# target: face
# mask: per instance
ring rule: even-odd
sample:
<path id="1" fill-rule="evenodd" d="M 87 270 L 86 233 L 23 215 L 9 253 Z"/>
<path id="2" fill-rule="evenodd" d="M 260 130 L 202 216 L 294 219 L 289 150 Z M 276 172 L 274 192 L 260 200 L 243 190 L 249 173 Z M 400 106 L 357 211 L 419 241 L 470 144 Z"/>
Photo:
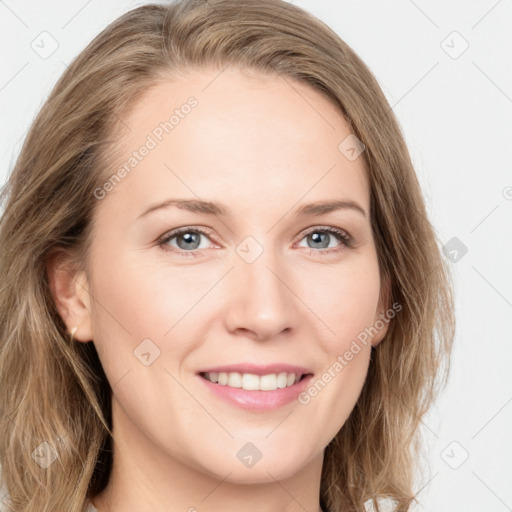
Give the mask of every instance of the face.
<path id="1" fill-rule="evenodd" d="M 377 321 L 385 309 L 379 302 L 381 282 L 369 215 L 370 191 L 362 157 L 353 159 L 338 146 L 352 131 L 331 101 L 305 84 L 230 68 L 221 73 L 204 69 L 151 88 L 123 120 L 130 129 L 123 134 L 119 168 L 131 169 L 113 185 L 108 183 L 96 194 L 98 198 L 90 257 L 90 276 L 81 275 L 78 290 L 85 309 L 74 338 L 93 341 L 113 391 L 114 431 L 135 446 L 143 446 L 147 459 L 177 463 L 211 476 L 236 482 L 260 482 L 285 478 L 322 457 L 324 448 L 345 423 L 357 400 L 366 377 L 371 348 L 383 338 L 385 329 L 354 351 L 354 340 Z M 338 201 L 338 209 L 324 206 Z"/>

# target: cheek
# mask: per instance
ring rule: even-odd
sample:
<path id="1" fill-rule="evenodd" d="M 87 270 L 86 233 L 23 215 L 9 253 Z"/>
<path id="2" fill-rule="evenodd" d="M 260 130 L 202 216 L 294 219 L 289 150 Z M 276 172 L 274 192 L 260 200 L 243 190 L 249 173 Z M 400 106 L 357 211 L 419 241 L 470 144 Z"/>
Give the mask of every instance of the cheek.
<path id="1" fill-rule="evenodd" d="M 380 289 L 378 266 L 372 259 L 359 268 L 340 269 L 339 275 L 328 283 L 322 283 L 321 290 L 310 297 L 311 307 L 329 328 L 326 335 L 318 337 L 318 347 L 323 355 L 323 367 L 298 400 L 317 419 L 310 426 L 311 432 L 323 445 L 327 445 L 347 420 L 357 402 L 366 379 L 371 352 L 371 337 L 369 332 L 375 321 Z"/>
<path id="2" fill-rule="evenodd" d="M 124 330 L 124 335 L 131 335 L 134 340 L 140 337 L 163 337 L 186 313 L 191 311 L 205 289 L 204 277 L 198 271 L 194 282 L 188 278 L 194 278 L 194 273 L 187 273 L 187 280 L 182 279 L 183 270 L 178 267 L 170 268 L 161 262 L 155 263 L 156 258 L 149 254 L 147 258 L 136 255 L 125 254 L 111 260 L 105 259 L 94 268 L 95 298 L 98 305 L 96 312 L 97 324 L 118 325 L 114 328 Z"/>
<path id="3" fill-rule="evenodd" d="M 184 271 L 183 267 L 166 265 L 165 260 L 126 253 L 115 258 L 98 258 L 94 267 L 93 281 L 94 299 L 93 326 L 95 345 L 110 382 L 115 384 L 130 370 L 132 379 L 144 367 L 144 362 L 151 362 L 152 367 L 176 368 L 181 366 L 187 355 L 195 346 L 198 340 L 204 338 L 199 331 L 203 328 L 198 316 L 206 314 L 207 302 L 199 300 L 211 286 L 207 272 L 201 272 L 199 265 L 193 270 Z M 141 382 L 152 373 L 142 373 Z M 105 256 L 112 249 L 103 247 Z"/>
<path id="4" fill-rule="evenodd" d="M 214 318 L 220 318 L 232 304 L 230 276 L 220 284 L 218 277 L 222 270 L 205 262 L 199 265 L 187 266 L 172 265 L 166 261 L 164 251 L 157 256 L 153 253 L 141 257 L 141 253 L 112 253 L 115 244 L 102 244 L 101 257 L 95 258 L 94 273 L 94 297 L 96 302 L 94 324 L 95 341 L 109 340 L 107 350 L 113 350 L 113 346 L 131 348 L 127 353 L 133 357 L 133 351 L 144 339 L 150 339 L 169 357 L 175 360 L 177 352 L 184 354 L 193 348 L 194 341 Z M 350 254 L 344 262 L 331 265 L 310 264 L 287 272 L 286 280 L 299 298 L 296 308 L 311 310 L 299 322 L 305 325 L 295 325 L 298 334 L 304 329 L 315 328 L 318 346 L 333 359 L 349 348 L 351 341 L 374 323 L 380 285 L 378 267 L 374 250 L 358 254 Z M 105 257 L 109 252 L 117 257 Z M 171 342 L 178 337 L 181 343 Z M 156 247 L 150 251 L 162 251 Z M 119 354 L 114 354 L 114 359 L 119 358 Z M 216 289 L 207 294 L 217 284 Z"/>
<path id="5" fill-rule="evenodd" d="M 326 327 L 326 336 L 321 337 L 324 348 L 332 357 L 348 349 L 353 339 L 364 340 L 369 328 L 374 324 L 377 315 L 380 290 L 380 279 L 377 261 L 370 257 L 362 258 L 352 266 L 341 267 L 335 270 L 329 269 L 327 274 L 301 278 L 304 285 L 304 290 L 311 290 L 307 295 L 307 303 Z"/>

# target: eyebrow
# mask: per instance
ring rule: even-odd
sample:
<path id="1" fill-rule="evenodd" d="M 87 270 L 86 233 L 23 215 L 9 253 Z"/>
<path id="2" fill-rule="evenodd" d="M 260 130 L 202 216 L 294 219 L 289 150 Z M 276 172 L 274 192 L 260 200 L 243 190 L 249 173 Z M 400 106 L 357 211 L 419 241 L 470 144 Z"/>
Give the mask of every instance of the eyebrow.
<path id="1" fill-rule="evenodd" d="M 137 220 L 157 210 L 174 207 L 195 213 L 200 213 L 219 216 L 229 216 L 228 209 L 224 204 L 192 199 L 170 199 L 151 205 L 138 216 Z M 300 205 L 294 213 L 298 216 L 306 216 L 308 215 L 317 216 L 335 211 L 341 209 L 349 209 L 360 213 L 367 219 L 367 212 L 357 202 L 350 200 L 332 200 L 328 201 L 321 201 Z"/>

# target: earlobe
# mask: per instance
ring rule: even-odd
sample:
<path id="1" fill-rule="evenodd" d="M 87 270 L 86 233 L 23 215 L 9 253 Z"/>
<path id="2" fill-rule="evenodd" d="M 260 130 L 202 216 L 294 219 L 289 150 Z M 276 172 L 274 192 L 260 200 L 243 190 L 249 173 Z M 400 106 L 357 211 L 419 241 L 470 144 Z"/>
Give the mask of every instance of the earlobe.
<path id="1" fill-rule="evenodd" d="M 58 312 L 70 333 L 76 327 L 75 332 L 73 336 L 75 340 L 86 342 L 93 339 L 92 333 L 91 314 L 91 304 L 85 272 L 74 273 L 71 269 L 69 257 L 63 250 L 52 254 L 47 260 L 46 267 L 50 290 Z"/>

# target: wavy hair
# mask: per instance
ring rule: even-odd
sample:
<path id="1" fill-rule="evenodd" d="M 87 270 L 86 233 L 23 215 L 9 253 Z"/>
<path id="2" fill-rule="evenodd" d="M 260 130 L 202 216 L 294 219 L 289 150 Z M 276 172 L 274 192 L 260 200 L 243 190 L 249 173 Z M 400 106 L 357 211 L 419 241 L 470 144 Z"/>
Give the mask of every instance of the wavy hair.
<path id="1" fill-rule="evenodd" d="M 382 499 L 392 501 L 394 511 L 407 511 L 415 499 L 414 476 L 420 465 L 420 422 L 447 380 L 455 327 L 453 289 L 447 262 L 442 256 L 436 235 L 428 219 L 422 193 L 397 120 L 373 74 L 351 48 L 326 25 L 302 9 L 282 0 L 181 0 L 166 5 L 148 4 L 131 10 L 111 23 L 76 57 L 57 82 L 31 126 L 0 197 L 4 208 L 0 223 L 0 462 L 11 512 L 82 511 L 87 500 L 106 487 L 112 465 L 111 389 L 92 343 L 75 343 L 69 335 L 50 294 L 47 265 L 53 252 L 60 249 L 72 256 L 77 269 L 87 269 L 96 190 L 114 167 L 121 118 L 149 88 L 198 67 L 234 65 L 303 82 L 328 97 L 343 114 L 352 132 L 366 145 L 362 155 L 370 184 L 372 229 L 376 245 L 380 272 L 391 284 L 390 299 L 402 305 L 382 342 L 372 349 L 367 379 L 352 414 L 325 450 L 320 489 L 321 505 L 330 512 L 362 512 L 370 502 L 378 512 Z M 46 469 L 36 462 L 41 450 L 59 455 Z"/>

